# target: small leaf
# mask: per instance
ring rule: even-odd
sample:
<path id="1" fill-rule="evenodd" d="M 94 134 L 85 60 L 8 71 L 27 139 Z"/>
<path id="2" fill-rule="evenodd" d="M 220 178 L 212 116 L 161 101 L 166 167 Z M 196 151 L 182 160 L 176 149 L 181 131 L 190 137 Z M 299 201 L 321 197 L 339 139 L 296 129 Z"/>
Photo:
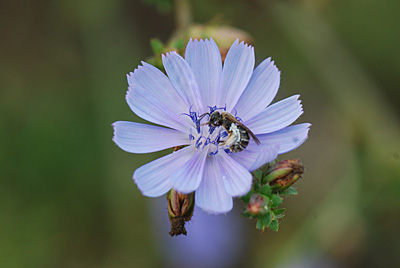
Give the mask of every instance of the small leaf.
<path id="1" fill-rule="evenodd" d="M 273 212 L 276 219 L 279 219 L 284 217 L 285 216 L 284 211 L 287 209 L 283 208 L 282 209 L 278 209 L 271 211 Z"/>
<path id="2" fill-rule="evenodd" d="M 254 193 L 251 189 L 247 194 L 241 197 L 242 201 L 248 204 L 250 200 L 251 195 Z"/>
<path id="3" fill-rule="evenodd" d="M 273 219 L 269 225 L 269 228 L 274 231 L 278 231 L 279 229 L 279 223 L 277 219 L 274 219 L 274 221 Z"/>
<path id="4" fill-rule="evenodd" d="M 284 208 L 280 208 L 282 209 L 275 209 L 271 212 L 273 212 L 275 216 L 279 216 L 279 215 L 283 214 L 286 209 Z"/>
<path id="5" fill-rule="evenodd" d="M 265 226 L 263 224 L 261 219 L 258 219 L 256 224 L 256 228 L 260 230 L 264 230 Z"/>
<path id="6" fill-rule="evenodd" d="M 264 215 L 259 218 L 259 219 L 264 226 L 269 226 L 271 222 L 272 217 L 271 213 L 268 213 Z"/>
<path id="7" fill-rule="evenodd" d="M 259 193 L 271 198 L 272 195 L 270 186 L 267 184 L 263 186 L 258 190 Z"/>
<path id="8" fill-rule="evenodd" d="M 165 48 L 163 43 L 159 40 L 154 38 L 152 40 L 151 38 L 150 44 L 154 53 L 156 54 L 160 54 L 164 52 Z"/>
<path id="9" fill-rule="evenodd" d="M 180 50 L 184 49 L 185 45 L 185 43 L 183 39 L 178 39 L 176 40 L 170 45 L 174 48 Z"/>
<path id="10" fill-rule="evenodd" d="M 279 192 L 280 195 L 297 195 L 298 193 L 296 189 L 292 187 L 290 187 L 284 190 Z"/>
<path id="11" fill-rule="evenodd" d="M 284 199 L 279 196 L 274 194 L 273 194 L 271 198 L 272 206 L 272 208 L 276 208 L 277 207 L 282 203 L 283 200 Z"/>
<path id="12" fill-rule="evenodd" d="M 262 171 L 260 169 L 256 169 L 258 170 L 253 171 L 254 176 L 259 180 L 261 181 L 262 179 Z"/>

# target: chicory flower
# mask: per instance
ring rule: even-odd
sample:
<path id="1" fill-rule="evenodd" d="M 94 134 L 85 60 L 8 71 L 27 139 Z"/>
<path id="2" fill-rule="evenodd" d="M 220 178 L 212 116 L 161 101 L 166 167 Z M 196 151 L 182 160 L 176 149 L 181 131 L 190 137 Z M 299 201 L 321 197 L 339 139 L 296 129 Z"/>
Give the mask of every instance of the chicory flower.
<path id="1" fill-rule="evenodd" d="M 252 176 L 250 172 L 275 159 L 277 155 L 288 152 L 298 147 L 306 140 L 310 124 L 306 123 L 290 126 L 303 112 L 298 94 L 270 105 L 278 90 L 280 82 L 280 72 L 269 57 L 254 69 L 255 60 L 253 47 L 236 40 L 232 45 L 223 64 L 218 46 L 213 40 L 191 40 L 187 45 L 184 58 L 173 51 L 163 55 L 162 60 L 167 76 L 155 67 L 144 62 L 134 72 L 127 75 L 129 86 L 126 97 L 127 103 L 136 115 L 159 126 L 123 121 L 114 122 L 114 142 L 122 149 L 128 152 L 140 154 L 153 152 L 178 146 L 183 148 L 142 166 L 134 172 L 133 178 L 143 195 L 155 198 L 166 193 L 172 188 L 181 193 L 195 192 L 195 204 L 207 212 L 216 214 L 231 211 L 233 203 L 232 197 L 242 196 L 250 190 L 252 183 Z M 221 126 L 213 127 L 208 125 L 209 115 L 215 111 L 228 112 L 254 133 L 259 140 L 259 145 L 251 137 L 247 147 L 241 152 L 231 152 L 224 142 L 229 136 L 229 132 Z"/>

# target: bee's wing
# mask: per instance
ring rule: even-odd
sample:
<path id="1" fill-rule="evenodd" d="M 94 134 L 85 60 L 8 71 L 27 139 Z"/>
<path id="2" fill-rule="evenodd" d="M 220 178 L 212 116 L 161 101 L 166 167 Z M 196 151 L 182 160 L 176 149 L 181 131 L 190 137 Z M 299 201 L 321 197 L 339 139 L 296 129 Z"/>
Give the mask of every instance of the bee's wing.
<path id="1" fill-rule="evenodd" d="M 254 139 L 255 143 L 259 145 L 261 143 L 254 133 L 242 123 L 238 120 L 232 115 L 228 113 L 226 113 L 225 116 L 231 121 L 235 123 L 247 131 L 253 139 Z"/>
<path id="2" fill-rule="evenodd" d="M 241 123 L 240 122 L 240 126 L 244 128 L 251 136 L 254 140 L 257 145 L 259 145 L 261 143 L 254 133 L 249 129 Z"/>

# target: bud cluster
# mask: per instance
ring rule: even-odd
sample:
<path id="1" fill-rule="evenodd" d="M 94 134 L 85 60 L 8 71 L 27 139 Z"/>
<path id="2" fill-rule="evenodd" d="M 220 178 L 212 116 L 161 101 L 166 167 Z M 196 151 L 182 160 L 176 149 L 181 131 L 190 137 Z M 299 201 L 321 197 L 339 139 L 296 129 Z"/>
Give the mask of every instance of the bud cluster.
<path id="1" fill-rule="evenodd" d="M 300 164 L 298 159 L 286 160 L 273 164 L 268 164 L 253 172 L 254 179 L 252 188 L 242 199 L 247 205 L 242 216 L 257 219 L 257 229 L 264 231 L 266 227 L 278 232 L 279 224 L 278 220 L 284 216 L 285 208 L 278 208 L 282 203 L 284 199 L 280 196 L 289 195 L 296 195 L 297 191 L 292 186 L 296 181 L 300 179 L 304 171 L 304 167 Z"/>

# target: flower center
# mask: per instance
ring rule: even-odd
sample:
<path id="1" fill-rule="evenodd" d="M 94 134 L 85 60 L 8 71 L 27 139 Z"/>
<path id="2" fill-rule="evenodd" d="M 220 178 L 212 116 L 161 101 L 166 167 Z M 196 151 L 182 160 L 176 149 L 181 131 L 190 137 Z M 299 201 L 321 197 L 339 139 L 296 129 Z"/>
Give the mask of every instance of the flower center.
<path id="1" fill-rule="evenodd" d="M 229 135 L 225 128 L 223 126 L 219 126 L 215 127 L 209 124 L 210 117 L 215 111 L 219 110 L 226 111 L 226 107 L 218 108 L 215 106 L 207 106 L 210 110 L 208 113 L 200 114 L 197 112 L 193 111 L 191 106 L 188 113 L 181 114 L 187 116 L 191 119 L 194 124 L 190 126 L 189 137 L 196 149 L 204 149 L 209 150 L 209 155 L 216 155 L 219 151 L 219 149 L 223 149 L 226 153 L 232 153 L 227 146 L 224 145 L 224 142 Z"/>

